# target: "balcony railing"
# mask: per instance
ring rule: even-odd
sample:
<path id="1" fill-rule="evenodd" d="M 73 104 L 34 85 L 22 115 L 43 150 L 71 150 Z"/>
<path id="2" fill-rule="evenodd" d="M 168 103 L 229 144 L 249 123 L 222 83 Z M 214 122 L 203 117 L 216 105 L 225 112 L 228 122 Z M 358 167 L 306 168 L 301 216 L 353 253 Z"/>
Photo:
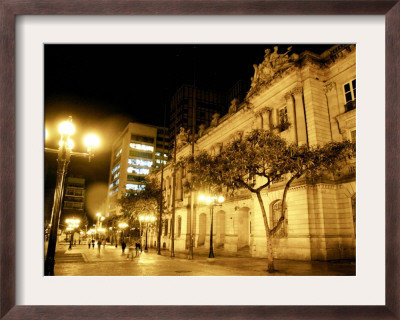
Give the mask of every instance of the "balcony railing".
<path id="1" fill-rule="evenodd" d="M 347 102 L 345 105 L 345 112 L 348 112 L 356 108 L 356 100 L 354 100 Z"/>

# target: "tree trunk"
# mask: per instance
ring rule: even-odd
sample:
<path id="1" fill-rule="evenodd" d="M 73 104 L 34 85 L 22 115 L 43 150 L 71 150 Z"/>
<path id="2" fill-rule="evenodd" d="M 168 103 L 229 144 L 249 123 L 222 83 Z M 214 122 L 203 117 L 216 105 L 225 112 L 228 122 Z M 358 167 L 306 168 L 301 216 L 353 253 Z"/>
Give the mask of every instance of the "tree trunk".
<path id="1" fill-rule="evenodd" d="M 267 271 L 270 273 L 272 273 L 275 271 L 274 266 L 273 248 L 272 243 L 272 236 L 268 231 L 267 236 L 267 255 L 268 267 Z"/>
<path id="2" fill-rule="evenodd" d="M 285 205 L 287 193 L 293 180 L 297 177 L 296 176 L 292 176 L 285 185 L 285 186 L 282 198 L 281 215 L 281 217 L 285 218 L 284 217 Z"/>
<path id="3" fill-rule="evenodd" d="M 272 236 L 270 232 L 267 215 L 266 212 L 262 198 L 260 191 L 257 191 L 256 193 L 262 213 L 263 217 L 266 234 L 267 254 L 267 259 L 268 267 L 267 271 L 271 273 L 274 272 L 274 262 L 273 253 L 272 240 Z"/>

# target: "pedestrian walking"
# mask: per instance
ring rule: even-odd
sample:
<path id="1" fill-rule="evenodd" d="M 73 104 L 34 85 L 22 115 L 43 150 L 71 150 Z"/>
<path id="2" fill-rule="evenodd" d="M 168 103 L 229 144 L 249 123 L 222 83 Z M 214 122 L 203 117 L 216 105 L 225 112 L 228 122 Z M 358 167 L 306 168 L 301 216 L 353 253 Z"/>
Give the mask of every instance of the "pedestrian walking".
<path id="1" fill-rule="evenodd" d="M 101 240 L 98 240 L 98 244 L 97 242 L 98 248 L 98 252 L 100 255 L 101 244 Z"/>
<path id="2" fill-rule="evenodd" d="M 122 248 L 122 254 L 124 254 L 126 246 L 126 244 L 123 240 L 121 244 Z"/>
<path id="3" fill-rule="evenodd" d="M 140 243 L 138 242 L 136 242 L 135 245 L 136 256 L 140 255 L 139 254 L 140 248 Z"/>
<path id="4" fill-rule="evenodd" d="M 95 246 L 95 241 L 96 240 L 92 239 L 92 246 L 93 250 Z"/>
<path id="5" fill-rule="evenodd" d="M 88 241 L 88 246 L 89 250 L 91 246 L 91 241 L 89 239 Z"/>

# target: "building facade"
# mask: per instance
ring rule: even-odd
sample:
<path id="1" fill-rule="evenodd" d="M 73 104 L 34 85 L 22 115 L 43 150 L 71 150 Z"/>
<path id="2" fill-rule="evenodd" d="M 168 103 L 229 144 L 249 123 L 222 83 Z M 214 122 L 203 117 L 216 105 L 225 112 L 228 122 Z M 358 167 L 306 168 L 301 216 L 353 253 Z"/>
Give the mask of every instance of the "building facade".
<path id="1" fill-rule="evenodd" d="M 137 123 L 129 123 L 118 138 L 113 145 L 110 164 L 109 187 L 106 206 L 106 216 L 108 217 L 120 214 L 115 200 L 119 199 L 129 191 L 134 192 L 139 192 L 145 188 L 145 179 L 152 169 L 161 167 L 162 163 L 166 164 L 168 157 L 168 130 L 164 128 L 155 126 Z"/>
<path id="2" fill-rule="evenodd" d="M 86 212 L 86 186 L 85 179 L 81 178 L 73 177 L 68 177 L 66 181 L 65 187 L 65 191 L 63 201 L 62 212 L 60 221 L 61 227 L 60 229 L 65 233 L 61 235 L 60 239 L 63 240 L 67 237 L 71 237 L 71 231 L 68 231 L 69 224 L 68 224 L 67 220 L 72 219 L 80 221 L 79 226 L 73 231 L 73 236 L 76 240 L 80 239 L 79 229 L 85 230 L 88 224 L 88 220 Z"/>
<path id="3" fill-rule="evenodd" d="M 290 53 L 290 49 L 284 54 L 278 54 L 279 47 L 265 51 L 265 59 L 258 65 L 254 65 L 254 75 L 251 80 L 251 87 L 243 102 L 232 103 L 227 114 L 199 132 L 194 151 L 206 150 L 214 154 L 220 152 L 226 143 L 236 136 L 257 128 L 273 130 L 289 142 L 294 142 L 300 145 L 322 145 L 331 141 L 356 140 L 356 45 L 336 45 L 319 55 L 306 51 L 299 55 Z M 294 182 L 288 192 L 286 202 L 286 222 L 278 236 L 274 238 L 274 254 L 277 259 L 317 260 L 354 259 L 356 238 L 356 195 L 355 160 L 343 169 L 339 178 L 324 179 L 312 184 L 303 177 Z M 245 252 L 254 257 L 266 257 L 266 243 L 263 217 L 256 197 L 248 191 L 240 190 L 233 196 L 225 195 L 226 200 L 222 205 L 214 208 L 214 247 L 229 252 Z M 171 165 L 164 169 L 164 191 L 168 210 L 163 220 L 162 247 L 171 248 L 171 223 L 174 223 L 175 250 L 187 250 L 191 233 L 195 248 L 209 248 L 211 218 L 209 207 L 199 203 L 195 194 L 191 211 L 190 196 L 183 187 L 187 176 L 184 169 L 176 172 L 176 186 L 175 199 L 172 199 L 173 174 Z M 273 184 L 262 194 L 270 225 L 276 225 L 279 215 L 285 180 Z M 183 143 L 177 151 L 177 158 L 191 154 L 191 146 Z M 175 201 L 175 222 L 171 216 L 172 201 Z"/>
<path id="4" fill-rule="evenodd" d="M 68 177 L 66 183 L 65 188 L 65 192 L 63 202 L 63 217 L 71 217 L 82 218 L 85 214 L 85 198 L 86 192 L 85 179 L 81 178 L 72 177 Z"/>

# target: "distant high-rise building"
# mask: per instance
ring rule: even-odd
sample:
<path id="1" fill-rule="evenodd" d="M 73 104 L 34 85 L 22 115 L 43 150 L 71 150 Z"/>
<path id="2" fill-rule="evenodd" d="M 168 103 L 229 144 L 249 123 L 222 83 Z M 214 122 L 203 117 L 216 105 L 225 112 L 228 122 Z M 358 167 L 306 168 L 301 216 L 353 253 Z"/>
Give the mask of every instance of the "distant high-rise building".
<path id="1" fill-rule="evenodd" d="M 246 81 L 238 80 L 228 91 L 217 91 L 199 88 L 192 85 L 184 84 L 176 91 L 171 100 L 169 130 L 170 144 L 169 146 L 172 150 L 175 135 L 179 134 L 180 128 L 184 128 L 187 133 L 191 133 L 193 125 L 193 110 L 195 109 L 195 113 L 196 121 L 195 127 L 196 134 L 199 130 L 200 125 L 204 125 L 204 127 L 209 127 L 213 119 L 214 114 L 218 113 L 221 117 L 227 113 L 232 100 L 237 99 L 238 103 L 243 101 L 250 86 Z M 196 102 L 195 108 L 194 107 L 194 102 Z"/>
<path id="2" fill-rule="evenodd" d="M 193 105 L 196 101 L 195 115 L 196 119 L 196 132 L 201 124 L 208 126 L 212 120 L 213 114 L 217 113 L 221 114 L 225 112 L 224 108 L 226 103 L 224 94 L 214 91 L 197 88 L 194 91 L 194 86 L 185 84 L 180 87 L 173 96 L 171 100 L 170 111 L 170 123 L 169 127 L 170 149 L 172 149 L 175 134 L 179 134 L 180 128 L 184 128 L 187 132 L 191 132 L 193 121 Z"/>
<path id="3" fill-rule="evenodd" d="M 85 179 L 81 178 L 72 177 L 68 177 L 66 182 L 64 195 L 62 215 L 62 219 L 67 218 L 78 218 L 82 219 L 85 215 L 85 196 L 86 190 L 85 183 Z"/>
<path id="4" fill-rule="evenodd" d="M 128 192 L 139 192 L 145 188 L 145 179 L 152 169 L 161 167 L 161 164 L 166 162 L 168 158 L 168 131 L 166 128 L 150 125 L 130 122 L 113 144 L 110 164 L 109 187 L 107 201 L 106 216 L 112 216 L 118 214 L 118 207 L 115 200 L 119 199 Z"/>

